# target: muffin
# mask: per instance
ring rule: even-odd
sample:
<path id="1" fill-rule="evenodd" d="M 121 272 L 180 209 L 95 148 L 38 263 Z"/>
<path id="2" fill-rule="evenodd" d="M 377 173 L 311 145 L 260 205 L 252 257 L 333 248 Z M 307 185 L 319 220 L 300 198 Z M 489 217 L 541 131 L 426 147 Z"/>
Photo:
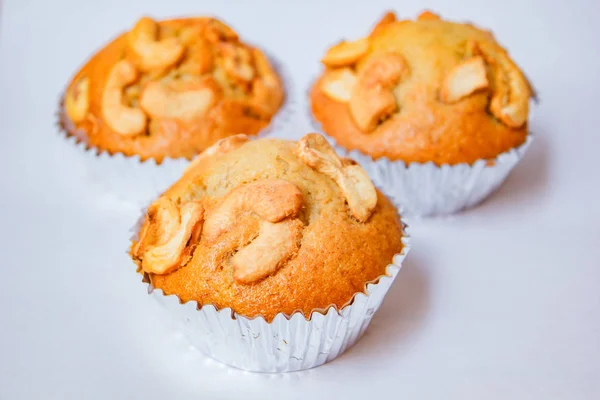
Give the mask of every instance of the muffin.
<path id="1" fill-rule="evenodd" d="M 61 101 L 60 122 L 67 135 L 100 153 L 121 154 L 126 157 L 134 157 L 137 163 L 152 159 L 151 165 L 161 164 L 164 160 L 181 158 L 189 159 L 222 138 L 237 134 L 256 135 L 267 127 L 284 102 L 284 90 L 280 77 L 262 51 L 241 41 L 237 33 L 224 23 L 214 18 L 189 18 L 157 21 L 144 16 L 127 32 L 119 36 L 98 52 L 77 72 L 69 84 Z"/>
<path id="2" fill-rule="evenodd" d="M 522 72 L 490 33 L 472 25 L 446 21 L 427 10 L 415 20 L 398 20 L 391 11 L 381 19 L 367 37 L 351 42 L 343 41 L 330 48 L 322 59 L 325 69 L 310 91 L 312 114 L 324 131 L 346 152 L 356 155 L 375 181 L 403 205 L 410 214 L 423 215 L 450 213 L 479 202 L 502 182 L 523 153 L 529 138 L 527 123 L 532 88 Z"/>
<path id="3" fill-rule="evenodd" d="M 408 247 L 402 223 L 393 204 L 374 187 L 364 170 L 350 159 L 340 158 L 321 135 L 310 133 L 297 142 L 269 139 L 251 141 L 243 134 L 222 140 L 196 157 L 179 180 L 149 206 L 138 234 L 133 241 L 130 254 L 151 287 L 151 292 L 167 304 L 173 315 L 178 315 L 193 343 L 207 354 L 227 364 L 250 370 L 278 372 L 314 367 L 334 358 L 355 342 L 364 331 L 395 276 Z"/>

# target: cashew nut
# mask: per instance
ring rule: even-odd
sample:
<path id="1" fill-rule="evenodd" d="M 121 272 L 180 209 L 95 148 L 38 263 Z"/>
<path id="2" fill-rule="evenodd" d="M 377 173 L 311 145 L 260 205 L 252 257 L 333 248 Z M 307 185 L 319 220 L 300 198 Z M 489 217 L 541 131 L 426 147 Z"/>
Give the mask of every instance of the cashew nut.
<path id="1" fill-rule="evenodd" d="M 381 54 L 368 59 L 358 75 L 357 83 L 354 88 L 349 103 L 350 112 L 356 124 L 360 130 L 366 133 L 372 132 L 380 122 L 398 109 L 397 103 L 392 91 L 393 87 L 397 84 L 401 77 L 407 73 L 407 67 L 404 58 L 398 53 L 389 52 Z"/>
<path id="2" fill-rule="evenodd" d="M 123 104 L 123 87 L 136 81 L 138 77 L 138 73 L 134 66 L 129 62 L 124 59 L 115 64 L 109 73 L 102 95 L 102 113 L 105 121 L 114 131 L 122 135 L 132 136 L 140 134 L 145 131 L 147 124 L 147 118 L 143 111 L 139 109 L 129 107 Z"/>
<path id="3" fill-rule="evenodd" d="M 401 77 L 406 76 L 408 72 L 407 64 L 403 56 L 395 52 L 387 52 L 369 58 L 364 64 L 358 75 L 358 80 L 362 86 L 373 87 L 379 85 L 390 89 L 398 83 Z"/>
<path id="4" fill-rule="evenodd" d="M 219 94 L 219 87 L 212 77 L 207 76 L 200 81 L 155 82 L 149 82 L 141 93 L 140 100 L 140 107 L 149 115 L 153 118 L 174 118 L 184 120 L 190 120 L 204 116 L 211 107 L 217 102 Z"/>
<path id="5" fill-rule="evenodd" d="M 179 211 L 174 202 L 167 198 L 161 197 L 150 205 L 147 211 L 147 217 L 140 232 L 138 242 L 134 248 L 133 253 L 136 257 L 141 258 L 143 254 L 157 243 L 166 241 L 162 238 L 170 237 L 177 229 L 179 224 Z"/>
<path id="6" fill-rule="evenodd" d="M 454 103 L 471 94 L 479 90 L 489 87 L 485 63 L 481 56 L 475 56 L 459 64 L 452 68 L 442 83 L 440 94 L 441 101 L 448 103 Z"/>
<path id="7" fill-rule="evenodd" d="M 89 80 L 87 77 L 83 77 L 76 82 L 67 92 L 65 96 L 65 111 L 73 123 L 78 123 L 84 120 L 87 114 L 89 106 Z"/>
<path id="8" fill-rule="evenodd" d="M 528 83 L 522 74 L 514 64 L 507 58 L 505 53 L 501 53 L 504 62 L 499 62 L 495 69 L 497 70 L 493 77 L 495 90 L 490 102 L 490 110 L 495 117 L 508 126 L 514 128 L 520 127 L 527 121 L 529 106 L 529 100 L 531 93 Z"/>
<path id="9" fill-rule="evenodd" d="M 290 258 L 293 254 L 297 252 L 303 229 L 303 224 L 298 218 L 275 223 L 263 221 L 260 227 L 258 235 L 255 240 L 245 247 L 239 250 L 231 259 L 234 271 L 233 277 L 236 281 L 248 284 L 256 281 L 270 275 L 280 268 L 281 264 Z"/>
<path id="10" fill-rule="evenodd" d="M 418 22 L 419 21 L 434 20 L 436 21 L 441 19 L 439 15 L 428 10 L 427 10 L 423 12 L 417 17 Z"/>
<path id="11" fill-rule="evenodd" d="M 499 120 L 506 125 L 512 128 L 520 128 L 526 121 L 528 116 L 529 104 L 529 100 L 533 93 L 530 85 L 525 77 L 503 49 L 497 49 L 485 42 L 481 42 L 470 46 L 475 47 L 474 51 L 480 52 L 485 60 L 492 70 L 491 81 L 492 96 L 489 109 L 492 114 Z"/>
<path id="12" fill-rule="evenodd" d="M 221 42 L 217 45 L 222 58 L 223 68 L 228 76 L 235 81 L 246 83 L 250 82 L 255 76 L 255 70 L 253 65 L 252 54 L 249 49 L 238 43 Z"/>
<path id="13" fill-rule="evenodd" d="M 158 68 L 167 68 L 177 63 L 183 55 L 184 48 L 179 42 L 177 38 L 172 37 L 161 40 L 157 40 L 158 31 L 159 27 L 157 22 L 147 17 L 143 17 L 138 21 L 134 27 L 128 34 L 128 41 L 130 46 L 139 58 L 139 66 L 141 70 L 146 71 Z"/>
<path id="14" fill-rule="evenodd" d="M 397 21 L 397 18 L 394 12 L 390 11 L 388 11 L 376 24 L 373 29 L 370 35 L 371 37 L 377 34 L 386 26 L 387 26 L 392 23 Z"/>
<path id="15" fill-rule="evenodd" d="M 327 71 L 321 83 L 321 89 L 327 96 L 334 100 L 341 102 L 348 102 L 350 99 L 357 80 L 356 76 L 351 68 L 342 68 L 328 71 Z"/>
<path id="16" fill-rule="evenodd" d="M 246 212 L 252 212 L 268 222 L 276 223 L 288 217 L 297 215 L 303 204 L 303 196 L 299 189 L 293 184 L 287 181 L 279 179 L 265 179 L 238 187 L 229 193 L 218 208 L 210 213 L 205 222 L 204 234 L 208 241 L 214 240 L 234 226 L 240 215 Z"/>
<path id="17" fill-rule="evenodd" d="M 302 233 L 303 225 L 301 221 L 294 218 L 299 212 L 303 204 L 303 195 L 297 186 L 290 182 L 278 179 L 264 179 L 235 188 L 228 194 L 216 208 L 208 213 L 204 226 L 204 237 L 208 244 L 215 244 L 222 235 L 235 231 L 236 225 L 243 214 L 253 213 L 260 217 L 260 227 L 256 237 L 251 243 L 240 249 L 232 259 L 235 280 L 242 283 L 252 283 L 273 273 L 298 250 Z M 226 252 L 236 249 L 222 249 Z"/>
<path id="18" fill-rule="evenodd" d="M 358 84 L 353 91 L 349 104 L 350 112 L 358 128 L 365 133 L 369 133 L 375 130 L 380 122 L 388 117 L 398 109 L 395 97 L 391 91 L 380 86 L 376 86 L 371 88 Z"/>
<path id="19" fill-rule="evenodd" d="M 199 240 L 202 229 L 202 223 L 205 211 L 199 202 L 191 202 L 184 204 L 179 210 L 174 202 L 168 198 L 162 197 L 152 204 L 148 211 L 148 217 L 141 231 L 139 241 L 133 251 L 134 256 L 141 260 L 141 267 L 146 273 L 167 274 L 186 264 L 191 256 L 195 245 Z"/>
<path id="20" fill-rule="evenodd" d="M 343 41 L 332 47 L 327 51 L 321 62 L 328 67 L 340 67 L 353 65 L 368 52 L 370 45 L 367 37 L 358 40 L 349 42 Z"/>
<path id="21" fill-rule="evenodd" d="M 249 140 L 247 135 L 243 134 L 239 134 L 227 137 L 220 140 L 197 155 L 186 168 L 185 172 L 191 171 L 204 161 L 216 155 L 221 155 L 226 154 L 240 147 Z"/>
<path id="22" fill-rule="evenodd" d="M 331 178 L 341 189 L 344 194 L 351 213 L 358 221 L 365 222 L 370 216 L 377 204 L 377 193 L 370 179 L 365 171 L 353 161 L 348 159 L 340 159 L 331 146 L 322 135 L 314 133 L 306 135 L 298 142 L 297 155 L 301 160 L 311 167 Z"/>
<path id="23" fill-rule="evenodd" d="M 205 29 L 205 36 L 210 42 L 215 43 L 223 41 L 238 41 L 238 36 L 236 32 L 228 26 L 222 22 L 214 18 L 209 20 L 206 24 Z"/>

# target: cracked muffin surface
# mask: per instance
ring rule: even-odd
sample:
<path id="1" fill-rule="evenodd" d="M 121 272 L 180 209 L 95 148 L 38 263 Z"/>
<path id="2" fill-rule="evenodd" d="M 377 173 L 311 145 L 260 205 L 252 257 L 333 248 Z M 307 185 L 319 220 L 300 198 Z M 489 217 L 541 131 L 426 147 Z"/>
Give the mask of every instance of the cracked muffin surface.
<path id="1" fill-rule="evenodd" d="M 268 322 L 278 313 L 291 314 L 299 310 L 308 318 L 311 312 L 324 310 L 330 306 L 342 307 L 350 303 L 354 295 L 364 291 L 367 284 L 386 274 L 386 268 L 402 249 L 402 224 L 395 208 L 388 199 L 375 189 L 365 171 L 350 159 L 340 159 L 321 135 L 309 134 L 297 142 L 272 139 L 250 141 L 243 134 L 221 140 L 194 159 L 181 178 L 149 207 L 137 239 L 132 244 L 130 255 L 153 285 L 168 295 L 176 294 L 182 302 L 194 300 L 200 305 L 212 304 L 218 308 L 229 308 L 246 317 L 263 316 Z"/>
<path id="2" fill-rule="evenodd" d="M 343 41 L 330 48 L 322 59 L 325 69 L 311 89 L 310 96 L 312 113 L 327 134 L 333 137 L 339 145 L 350 150 L 357 150 L 376 159 L 381 157 L 408 162 L 433 162 L 438 165 L 447 164 L 472 163 L 480 159 L 490 159 L 525 142 L 527 135 L 527 120 L 532 89 L 525 76 L 491 34 L 472 25 L 445 21 L 432 12 L 424 12 L 415 20 L 398 20 L 391 11 L 381 19 L 367 37 L 353 41 Z"/>
<path id="3" fill-rule="evenodd" d="M 235 31 L 215 18 L 189 18 L 158 21 L 143 16 L 132 29 L 116 38 L 90 58 L 76 74 L 68 86 L 61 103 L 60 122 L 66 132 L 89 146 L 112 153 L 122 153 L 128 156 L 138 155 L 142 160 L 153 158 L 160 163 L 165 157 L 189 159 L 222 138 L 239 133 L 254 135 L 266 127 L 283 103 L 284 92 L 281 80 L 262 51 L 242 42 Z"/>

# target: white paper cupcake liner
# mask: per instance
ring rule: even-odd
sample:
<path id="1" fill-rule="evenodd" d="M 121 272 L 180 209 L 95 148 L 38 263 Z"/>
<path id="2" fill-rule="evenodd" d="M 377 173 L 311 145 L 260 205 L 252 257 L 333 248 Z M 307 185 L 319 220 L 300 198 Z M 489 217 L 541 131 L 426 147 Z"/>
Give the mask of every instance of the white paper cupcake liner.
<path id="1" fill-rule="evenodd" d="M 374 159 L 356 150 L 350 151 L 336 144 L 334 140 L 330 138 L 339 154 L 352 158 L 362 165 L 376 185 L 398 205 L 403 208 L 405 215 L 412 217 L 419 217 L 449 215 L 478 204 L 499 188 L 522 157 L 533 140 L 533 135 L 529 134 L 525 142 L 520 146 L 501 154 L 494 159 L 488 160 L 479 160 L 472 164 L 463 163 L 455 165 L 446 165 L 438 166 L 432 162 L 424 163 L 411 163 L 407 164 L 402 161 L 391 161 L 386 158 Z"/>
<path id="2" fill-rule="evenodd" d="M 410 248 L 410 238 L 407 232 L 408 224 L 403 220 L 403 250 L 394 256 L 392 262 L 386 268 L 386 274 L 367 284 L 364 293 L 357 293 L 347 305 L 338 310 L 333 305 L 324 310 L 314 310 L 307 318 L 300 312 L 295 312 L 290 317 L 280 312 L 269 324 L 263 317 L 247 318 L 234 312 L 230 308 L 218 309 L 212 305 L 200 305 L 193 300 L 183 304 L 176 295 L 166 295 L 159 289 L 153 287 L 146 274 L 143 281 L 147 284 L 149 294 L 164 307 L 193 345 L 206 355 L 229 366 L 248 371 L 273 373 L 297 371 L 313 368 L 335 359 L 357 342 L 367 329 L 373 316 L 382 304 L 384 298 L 395 279 Z M 135 239 L 141 226 L 142 217 L 133 229 Z"/>
<path id="3" fill-rule="evenodd" d="M 165 158 L 160 165 L 153 159 L 142 161 L 139 156 L 127 156 L 121 153 L 110 153 L 90 146 L 73 136 L 68 135 L 66 131 L 72 128 L 72 124 L 66 116 L 62 102 L 64 96 L 60 96 L 58 114 L 59 129 L 80 155 L 85 169 L 91 182 L 100 194 L 110 195 L 122 205 L 131 210 L 137 210 L 159 195 L 179 179 L 189 162 L 186 158 Z M 286 97 L 279 111 L 274 115 L 269 124 L 257 135 L 251 137 L 258 138 L 263 137 L 279 130 L 288 122 L 294 110 L 293 99 L 291 92 L 293 86 L 288 72 L 278 60 L 267 53 L 270 62 L 280 77 L 286 92 Z"/>

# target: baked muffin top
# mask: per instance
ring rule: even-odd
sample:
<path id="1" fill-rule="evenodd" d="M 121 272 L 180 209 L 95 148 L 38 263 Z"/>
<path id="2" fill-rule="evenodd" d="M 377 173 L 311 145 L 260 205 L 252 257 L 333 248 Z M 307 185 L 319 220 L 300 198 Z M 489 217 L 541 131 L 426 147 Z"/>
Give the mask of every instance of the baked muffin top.
<path id="1" fill-rule="evenodd" d="M 472 25 L 445 21 L 431 12 L 424 12 L 415 20 L 397 20 L 395 15 L 389 11 L 376 25 L 368 37 L 351 42 L 344 41 L 330 48 L 322 60 L 326 69 L 311 89 L 312 112 L 326 133 L 347 149 L 356 149 L 375 158 L 385 157 L 406 162 L 433 162 L 439 165 L 444 164 L 472 163 L 479 159 L 490 159 L 523 143 L 527 135 L 528 108 L 532 90 L 524 75 L 490 33 Z"/>
<path id="2" fill-rule="evenodd" d="M 313 310 L 323 310 L 332 305 L 340 308 L 348 304 L 356 293 L 363 292 L 366 284 L 384 275 L 395 254 L 402 252 L 402 225 L 396 210 L 387 198 L 377 191 L 362 168 L 349 159 L 340 159 L 321 134 L 308 134 L 298 142 L 270 139 L 250 141 L 243 134 L 222 140 L 199 155 L 190 165 L 180 180 L 150 205 L 138 238 L 131 246 L 131 256 L 155 287 L 167 294 L 176 294 L 183 302 L 194 300 L 200 305 L 211 304 L 219 308 L 229 307 L 245 317 L 263 316 L 268 322 L 278 313 L 290 314 L 300 310 L 307 318 Z"/>
<path id="3" fill-rule="evenodd" d="M 191 158 L 220 139 L 235 134 L 243 133 L 253 135 L 266 127 L 283 102 L 284 93 L 281 81 L 264 54 L 258 49 L 241 42 L 236 32 L 219 20 L 212 18 L 192 18 L 156 21 L 144 16 L 135 25 L 132 30 L 119 36 L 93 56 L 75 76 L 68 86 L 62 104 L 61 121 L 66 132 L 85 142 L 90 146 L 113 153 L 121 152 L 128 156 L 138 155 L 143 159 L 153 158 L 159 162 L 166 157 L 176 158 L 180 157 Z"/>

